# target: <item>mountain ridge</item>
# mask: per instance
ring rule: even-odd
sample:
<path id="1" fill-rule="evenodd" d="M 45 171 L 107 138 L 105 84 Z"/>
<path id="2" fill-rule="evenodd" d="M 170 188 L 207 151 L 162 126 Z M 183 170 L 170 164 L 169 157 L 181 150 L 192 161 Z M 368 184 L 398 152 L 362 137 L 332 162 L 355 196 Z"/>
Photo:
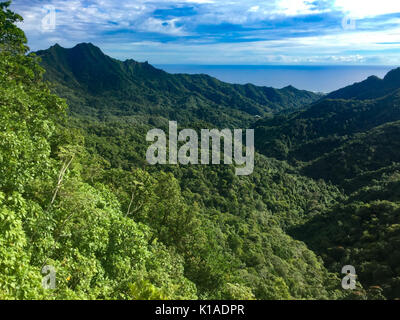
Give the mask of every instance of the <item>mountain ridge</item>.
<path id="1" fill-rule="evenodd" d="M 327 95 L 324 99 L 347 99 L 362 100 L 375 99 L 389 94 L 400 88 L 400 68 L 396 68 L 388 72 L 383 79 L 376 76 L 370 76 L 365 80 L 335 91 Z"/>
<path id="2" fill-rule="evenodd" d="M 35 52 L 41 58 L 41 65 L 46 69 L 45 78 L 56 85 L 56 92 L 61 96 L 67 99 L 73 111 L 79 112 L 90 109 L 100 109 L 104 112 L 121 115 L 146 114 L 152 114 L 157 117 L 184 121 L 189 118 L 201 121 L 205 121 L 218 126 L 246 126 L 255 121 L 254 117 L 279 112 L 288 112 L 300 109 L 306 105 L 321 98 L 321 95 L 306 91 L 296 89 L 291 86 L 281 89 L 276 89 L 268 87 L 259 87 L 251 84 L 243 85 L 225 83 L 207 75 L 170 74 L 154 67 L 147 62 L 142 63 L 131 59 L 120 61 L 106 55 L 97 47 L 90 43 L 81 43 L 69 49 L 64 48 L 57 44 L 48 49 Z M 107 106 L 100 106 L 104 101 Z M 82 96 L 87 98 L 82 102 Z M 80 101 L 79 107 L 76 101 Z"/>
<path id="3" fill-rule="evenodd" d="M 306 162 L 318 158 L 323 154 L 337 148 L 349 136 L 367 131 L 384 124 L 400 120 L 400 88 L 386 95 L 373 99 L 360 100 L 350 99 L 322 99 L 310 105 L 307 109 L 287 115 L 268 117 L 258 120 L 254 126 L 257 132 L 256 145 L 257 149 L 267 156 L 274 157 L 281 160 L 286 159 L 297 160 Z"/>

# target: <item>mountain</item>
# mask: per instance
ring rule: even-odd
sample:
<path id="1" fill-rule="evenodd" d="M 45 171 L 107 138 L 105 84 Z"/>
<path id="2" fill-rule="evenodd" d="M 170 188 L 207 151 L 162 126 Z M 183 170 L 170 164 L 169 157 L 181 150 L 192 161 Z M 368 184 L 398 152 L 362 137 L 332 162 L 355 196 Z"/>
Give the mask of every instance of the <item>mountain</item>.
<path id="1" fill-rule="evenodd" d="M 397 82 L 399 69 L 391 71 L 384 79 L 372 77 L 361 83 L 343 89 L 324 97 L 289 87 L 280 90 L 250 85 L 231 85 L 205 75 L 169 74 L 148 64 L 129 60 L 122 62 L 104 55 L 100 49 L 90 44 L 80 44 L 70 50 L 56 46 L 38 53 L 46 70 L 46 78 L 55 84 L 55 91 L 68 100 L 72 113 L 67 128 L 77 126 L 83 130 L 86 151 L 100 159 L 104 166 L 95 161 L 95 167 L 104 170 L 86 179 L 108 185 L 118 198 L 125 213 L 132 205 L 132 192 L 128 182 L 139 178 L 130 176 L 132 171 L 142 168 L 158 179 L 159 170 L 173 175 L 156 182 L 164 186 L 156 189 L 162 200 L 171 177 L 176 177 L 182 194 L 182 201 L 190 205 L 187 212 L 198 211 L 197 224 L 202 226 L 195 235 L 196 239 L 208 239 L 199 247 L 197 240 L 185 246 L 178 234 L 185 234 L 181 222 L 182 211 L 175 220 L 173 213 L 166 227 L 158 221 L 159 206 L 155 205 L 150 217 L 138 207 L 140 214 L 134 218 L 154 230 L 163 244 L 173 247 L 183 257 L 185 274 L 195 285 L 201 296 L 217 298 L 236 297 L 231 291 L 231 283 L 223 277 L 228 273 L 240 279 L 242 296 L 264 299 L 276 298 L 345 297 L 326 288 L 336 288 L 328 279 L 345 265 L 355 265 L 360 281 L 370 299 L 395 298 L 399 296 L 399 214 L 400 159 L 399 155 L 400 121 L 400 87 Z M 257 150 L 272 159 L 256 155 L 255 172 L 249 177 L 237 178 L 230 167 L 184 166 L 147 167 L 143 156 L 146 146 L 142 141 L 148 126 L 162 125 L 169 119 L 176 119 L 181 124 L 240 128 L 254 123 Z M 306 266 L 310 266 L 312 277 L 316 276 L 316 293 L 311 293 L 309 287 L 313 280 L 303 275 Z M 324 261 L 320 265 L 312 254 L 293 241 L 304 241 Z M 356 290 L 354 298 L 363 298 L 362 290 Z"/>
<path id="2" fill-rule="evenodd" d="M 253 122 L 256 117 L 278 112 L 287 112 L 299 109 L 306 105 L 319 99 L 320 95 L 310 92 L 298 90 L 291 86 L 279 90 L 267 87 L 260 87 L 249 84 L 245 85 L 237 85 L 225 83 L 207 75 L 170 74 L 154 67 L 147 63 L 140 63 L 133 60 L 120 61 L 107 56 L 97 47 L 89 43 L 81 43 L 70 49 L 65 49 L 58 45 L 53 46 L 47 50 L 35 52 L 41 59 L 41 64 L 46 70 L 45 78 L 56 85 L 55 90 L 59 95 L 67 99 L 71 111 L 80 114 L 96 115 L 141 116 L 154 122 L 154 118 L 176 120 L 181 123 L 204 121 L 216 126 L 243 127 Z"/>
<path id="3" fill-rule="evenodd" d="M 382 79 L 375 76 L 372 76 L 362 82 L 354 84 L 338 90 L 331 93 L 324 98 L 328 99 L 353 99 L 360 100 L 375 99 L 389 94 L 399 89 L 400 89 L 400 67 L 391 71 Z"/>
<path id="4" fill-rule="evenodd" d="M 400 68 L 390 71 L 383 79 L 370 77 L 364 81 L 334 92 L 301 111 L 286 115 L 269 116 L 259 120 L 255 125 L 257 150 L 267 156 L 288 161 L 297 168 L 302 175 L 338 186 L 346 196 L 340 203 L 304 222 L 288 229 L 288 233 L 296 239 L 303 241 L 322 258 L 326 267 L 332 272 L 338 272 L 344 265 L 351 265 L 355 267 L 360 282 L 368 293 L 368 299 L 394 299 L 399 297 L 400 291 L 400 227 L 400 151 Z"/>
<path id="5" fill-rule="evenodd" d="M 383 124 L 400 120 L 400 88 L 389 94 L 375 99 L 365 100 L 323 99 L 309 106 L 306 110 L 287 115 L 282 115 L 274 117 L 267 117 L 258 121 L 255 125 L 256 133 L 256 145 L 259 151 L 267 156 L 294 161 L 311 161 L 339 147 L 354 134 L 365 132 Z M 365 94 L 369 92 L 368 88 Z"/>
<path id="6" fill-rule="evenodd" d="M 287 111 L 291 108 L 301 108 L 302 102 L 313 101 L 320 96 L 289 87 L 279 90 L 248 85 L 243 86 L 226 84 L 208 76 L 171 75 L 148 64 L 130 60 L 122 62 L 108 57 L 91 44 L 83 44 L 71 49 L 63 49 L 59 45 L 38 53 L 47 72 L 46 76 L 54 85 L 54 89 L 69 101 L 72 112 L 60 126 L 60 132 L 52 141 L 74 144 L 83 144 L 77 153 L 77 168 L 86 182 L 101 192 L 108 192 L 108 201 L 97 203 L 93 206 L 118 208 L 124 220 L 114 228 L 122 230 L 120 235 L 111 234 L 112 246 L 107 252 L 113 257 L 104 259 L 104 270 L 111 270 L 109 276 L 119 287 L 118 275 L 132 274 L 130 261 L 149 270 L 142 278 L 170 298 L 174 296 L 205 299 L 323 299 L 344 297 L 346 293 L 337 290 L 339 279 L 325 269 L 321 261 L 302 243 L 288 236 L 283 229 L 301 222 L 328 208 L 343 196 L 336 187 L 298 175 L 292 167 L 282 162 L 255 155 L 255 173 L 247 177 L 237 177 L 232 166 L 148 166 L 145 157 L 147 145 L 144 138 L 149 123 L 153 125 L 164 117 L 195 126 L 197 120 L 206 125 L 237 126 L 254 121 L 254 114 Z M 129 235 L 121 239 L 136 221 L 152 234 L 140 243 Z M 155 252 L 143 263 L 129 252 L 139 250 L 133 244 Z M 142 297 L 137 291 L 146 284 L 133 282 L 135 286 L 122 297 Z M 163 270 L 170 266 L 168 252 L 177 262 L 169 275 Z M 67 193 L 60 193 L 60 197 L 72 197 Z M 130 285 L 133 280 L 127 279 L 126 284 Z"/>
<path id="7" fill-rule="evenodd" d="M 331 93 L 319 101 L 310 105 L 307 109 L 287 115 L 269 116 L 255 123 L 256 135 L 256 148 L 265 155 L 290 162 L 297 168 L 302 175 L 338 186 L 347 196 L 341 203 L 303 223 L 288 229 L 288 233 L 296 239 L 303 241 L 324 260 L 326 267 L 332 272 L 339 271 L 344 265 L 353 265 L 356 269 L 358 279 L 368 291 L 368 299 L 396 299 L 400 293 L 399 245 L 400 241 L 400 200 L 399 195 L 400 179 L 400 69 L 394 69 L 382 79 L 370 77 L 364 81 Z"/>

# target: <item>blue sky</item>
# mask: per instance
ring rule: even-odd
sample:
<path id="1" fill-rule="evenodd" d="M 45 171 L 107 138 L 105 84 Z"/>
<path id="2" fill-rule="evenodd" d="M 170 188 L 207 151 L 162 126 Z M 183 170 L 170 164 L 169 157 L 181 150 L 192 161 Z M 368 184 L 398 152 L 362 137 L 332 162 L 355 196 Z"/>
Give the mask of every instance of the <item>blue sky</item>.
<path id="1" fill-rule="evenodd" d="M 119 59 L 131 58 L 156 64 L 244 64 L 323 65 L 329 64 L 347 65 L 400 65 L 400 0 L 271 0 L 267 1 L 241 0 L 152 0 L 66 0 L 14 0 L 11 8 L 23 16 L 25 20 L 21 25 L 27 35 L 32 50 L 44 49 L 56 43 L 66 47 L 71 47 L 80 42 L 92 42 L 108 54 Z M 50 5 L 55 8 L 55 28 L 48 28 L 49 18 Z"/>

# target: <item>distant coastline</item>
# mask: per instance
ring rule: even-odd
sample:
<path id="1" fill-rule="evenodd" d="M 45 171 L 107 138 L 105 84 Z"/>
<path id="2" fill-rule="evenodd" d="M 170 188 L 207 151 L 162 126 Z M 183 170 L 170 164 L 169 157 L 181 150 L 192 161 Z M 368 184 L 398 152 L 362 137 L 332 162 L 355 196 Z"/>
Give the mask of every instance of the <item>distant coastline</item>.
<path id="1" fill-rule="evenodd" d="M 338 66 L 334 65 L 322 66 L 272 65 L 181 65 L 173 64 L 167 65 L 163 64 L 157 65 L 156 63 L 156 67 L 171 73 L 207 74 L 225 82 L 241 84 L 251 83 L 256 85 L 282 88 L 291 85 L 299 89 L 307 90 L 317 92 L 328 93 L 351 84 L 362 81 L 373 75 L 383 78 L 385 74 L 397 66 Z"/>

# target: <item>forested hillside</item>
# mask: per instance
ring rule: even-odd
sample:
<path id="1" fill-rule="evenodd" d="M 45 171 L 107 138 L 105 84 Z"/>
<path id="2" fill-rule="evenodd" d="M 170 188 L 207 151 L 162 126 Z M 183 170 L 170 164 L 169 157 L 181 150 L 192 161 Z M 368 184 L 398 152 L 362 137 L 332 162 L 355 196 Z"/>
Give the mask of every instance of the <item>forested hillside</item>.
<path id="1" fill-rule="evenodd" d="M 255 125 L 258 150 L 268 156 L 283 160 L 288 160 L 302 175 L 334 184 L 348 197 L 342 204 L 336 206 L 301 225 L 296 226 L 289 231 L 295 238 L 305 241 L 316 253 L 321 255 L 328 268 L 333 271 L 347 264 L 358 266 L 360 278 L 365 287 L 371 287 L 370 295 L 379 298 L 399 298 L 400 273 L 398 257 L 400 253 L 398 228 L 400 221 L 399 209 L 400 155 L 400 99 L 400 69 L 394 69 L 383 79 L 371 77 L 365 81 L 334 92 L 304 110 L 292 114 L 266 118 L 258 121 Z"/>
<path id="2" fill-rule="evenodd" d="M 250 84 L 246 85 L 233 85 L 225 83 L 206 75 L 187 75 L 183 74 L 173 75 L 155 68 L 146 62 L 140 63 L 133 60 L 119 61 L 106 56 L 99 48 L 89 43 L 81 43 L 70 49 L 66 49 L 56 45 L 47 50 L 36 52 L 42 61 L 42 65 L 46 70 L 45 78 L 56 85 L 56 92 L 68 100 L 72 112 L 99 117 L 114 115 L 119 117 L 134 115 L 142 121 L 154 124 L 166 119 L 174 119 L 183 125 L 192 125 L 197 121 L 203 121 L 219 127 L 247 127 L 254 122 L 255 117 L 282 111 L 287 112 L 299 109 L 305 105 L 321 98 L 317 94 L 289 87 L 279 90 L 266 87 L 258 87 Z"/>
<path id="3" fill-rule="evenodd" d="M 249 85 L 229 85 L 208 76 L 171 75 L 148 64 L 129 60 L 122 62 L 108 57 L 92 44 L 81 44 L 69 50 L 57 46 L 30 55 L 25 35 L 15 24 L 23 18 L 8 10 L 9 3 L 2 3 L 0 13 L 0 272 L 0 299 L 372 299 L 399 298 L 399 219 L 398 125 L 398 94 L 396 90 L 373 100 L 321 100 L 319 95 L 289 87 L 279 90 Z M 207 166 L 149 166 L 146 162 L 146 132 L 152 128 L 164 128 L 170 120 L 177 120 L 179 125 L 197 129 L 213 127 L 245 128 L 254 124 L 260 154 L 256 154 L 254 173 L 250 176 L 236 177 L 233 165 Z M 341 289 L 341 268 L 346 264 L 354 265 L 360 277 L 355 292 Z M 42 266 L 53 266 L 57 272 L 57 285 L 53 291 L 42 287 Z"/>
<path id="4" fill-rule="evenodd" d="M 287 115 L 280 115 L 276 117 L 269 117 L 259 120 L 255 125 L 256 133 L 256 146 L 261 153 L 280 159 L 286 159 L 292 161 L 309 161 L 331 151 L 356 133 L 363 133 L 383 124 L 400 120 L 400 88 L 386 96 L 371 100 L 363 100 L 323 99 L 313 104 L 305 110 Z M 400 69 L 395 72 L 400 74 Z"/>

